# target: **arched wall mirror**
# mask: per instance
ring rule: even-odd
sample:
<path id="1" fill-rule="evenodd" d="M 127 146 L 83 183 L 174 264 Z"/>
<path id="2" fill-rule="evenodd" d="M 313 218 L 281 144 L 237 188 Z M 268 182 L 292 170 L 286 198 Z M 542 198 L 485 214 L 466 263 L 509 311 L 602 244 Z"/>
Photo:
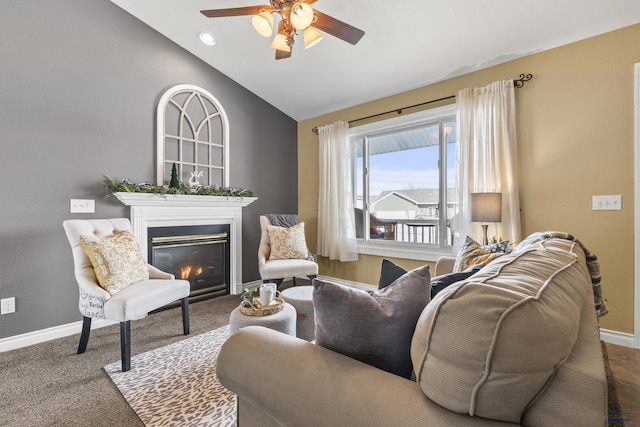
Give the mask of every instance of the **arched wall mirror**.
<path id="1" fill-rule="evenodd" d="M 157 111 L 157 168 L 156 177 L 157 185 L 167 185 L 171 179 L 172 167 L 175 163 L 179 181 L 186 183 L 224 187 L 228 186 L 229 167 L 228 163 L 229 155 L 228 141 L 229 137 L 229 126 L 227 116 L 218 100 L 208 91 L 193 85 L 184 84 L 175 86 L 166 91 L 158 102 Z"/>

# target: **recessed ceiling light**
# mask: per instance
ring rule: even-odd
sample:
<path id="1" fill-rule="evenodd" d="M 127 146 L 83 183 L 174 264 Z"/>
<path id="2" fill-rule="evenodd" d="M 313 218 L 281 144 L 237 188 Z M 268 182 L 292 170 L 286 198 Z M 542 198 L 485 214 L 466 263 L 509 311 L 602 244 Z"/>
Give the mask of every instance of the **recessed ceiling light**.
<path id="1" fill-rule="evenodd" d="M 199 38 L 203 43 L 207 45 L 212 46 L 216 44 L 216 41 L 212 35 L 208 33 L 199 33 Z"/>

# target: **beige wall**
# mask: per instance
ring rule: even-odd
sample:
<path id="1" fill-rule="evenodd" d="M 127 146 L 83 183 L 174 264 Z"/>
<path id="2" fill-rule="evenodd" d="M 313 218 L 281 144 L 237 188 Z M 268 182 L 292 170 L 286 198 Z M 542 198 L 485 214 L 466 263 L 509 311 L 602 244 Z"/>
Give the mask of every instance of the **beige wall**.
<path id="1" fill-rule="evenodd" d="M 311 129 L 338 120 L 349 120 L 454 94 L 461 88 L 486 85 L 497 80 L 516 78 L 522 73 L 531 73 L 535 78 L 516 92 L 523 237 L 534 231 L 558 230 L 572 233 L 600 258 L 603 281 L 602 285 L 610 313 L 600 321 L 603 328 L 633 334 L 634 164 L 634 82 L 633 78 L 634 64 L 640 61 L 640 24 L 616 31 L 396 95 L 304 121 L 298 124 L 299 214 L 306 223 L 308 243 L 312 251 L 316 248 L 318 183 L 318 142 Z M 371 284 L 377 283 L 381 258 L 361 255 L 359 262 L 343 263 L 320 259 L 320 274 Z M 622 211 L 592 211 L 591 196 L 600 194 L 622 194 L 623 205 Z M 418 266 L 422 262 L 394 259 L 407 268 Z"/>

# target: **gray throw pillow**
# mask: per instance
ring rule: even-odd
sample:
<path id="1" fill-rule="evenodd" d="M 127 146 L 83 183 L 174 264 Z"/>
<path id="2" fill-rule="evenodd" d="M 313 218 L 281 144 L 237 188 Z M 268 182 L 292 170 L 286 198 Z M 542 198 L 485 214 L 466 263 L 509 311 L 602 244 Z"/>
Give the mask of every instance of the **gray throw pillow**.
<path id="1" fill-rule="evenodd" d="M 316 334 L 316 344 L 392 373 L 409 379 L 413 370 L 410 354 L 411 341 L 418 318 L 430 300 L 430 275 L 429 266 L 425 265 L 407 273 L 390 285 L 379 291 L 370 294 L 364 291 L 317 279 L 313 280 L 313 298 L 315 310 Z"/>

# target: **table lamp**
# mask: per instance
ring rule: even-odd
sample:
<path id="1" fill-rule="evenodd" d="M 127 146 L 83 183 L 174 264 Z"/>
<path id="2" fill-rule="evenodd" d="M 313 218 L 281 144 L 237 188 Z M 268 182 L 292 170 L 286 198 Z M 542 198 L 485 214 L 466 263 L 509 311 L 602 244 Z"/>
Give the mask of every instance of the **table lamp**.
<path id="1" fill-rule="evenodd" d="M 471 222 L 481 222 L 483 230 L 483 245 L 487 245 L 488 241 L 487 232 L 488 226 L 487 222 L 501 222 L 502 206 L 502 194 L 493 192 L 485 192 L 481 193 L 469 193 L 470 219 Z"/>

